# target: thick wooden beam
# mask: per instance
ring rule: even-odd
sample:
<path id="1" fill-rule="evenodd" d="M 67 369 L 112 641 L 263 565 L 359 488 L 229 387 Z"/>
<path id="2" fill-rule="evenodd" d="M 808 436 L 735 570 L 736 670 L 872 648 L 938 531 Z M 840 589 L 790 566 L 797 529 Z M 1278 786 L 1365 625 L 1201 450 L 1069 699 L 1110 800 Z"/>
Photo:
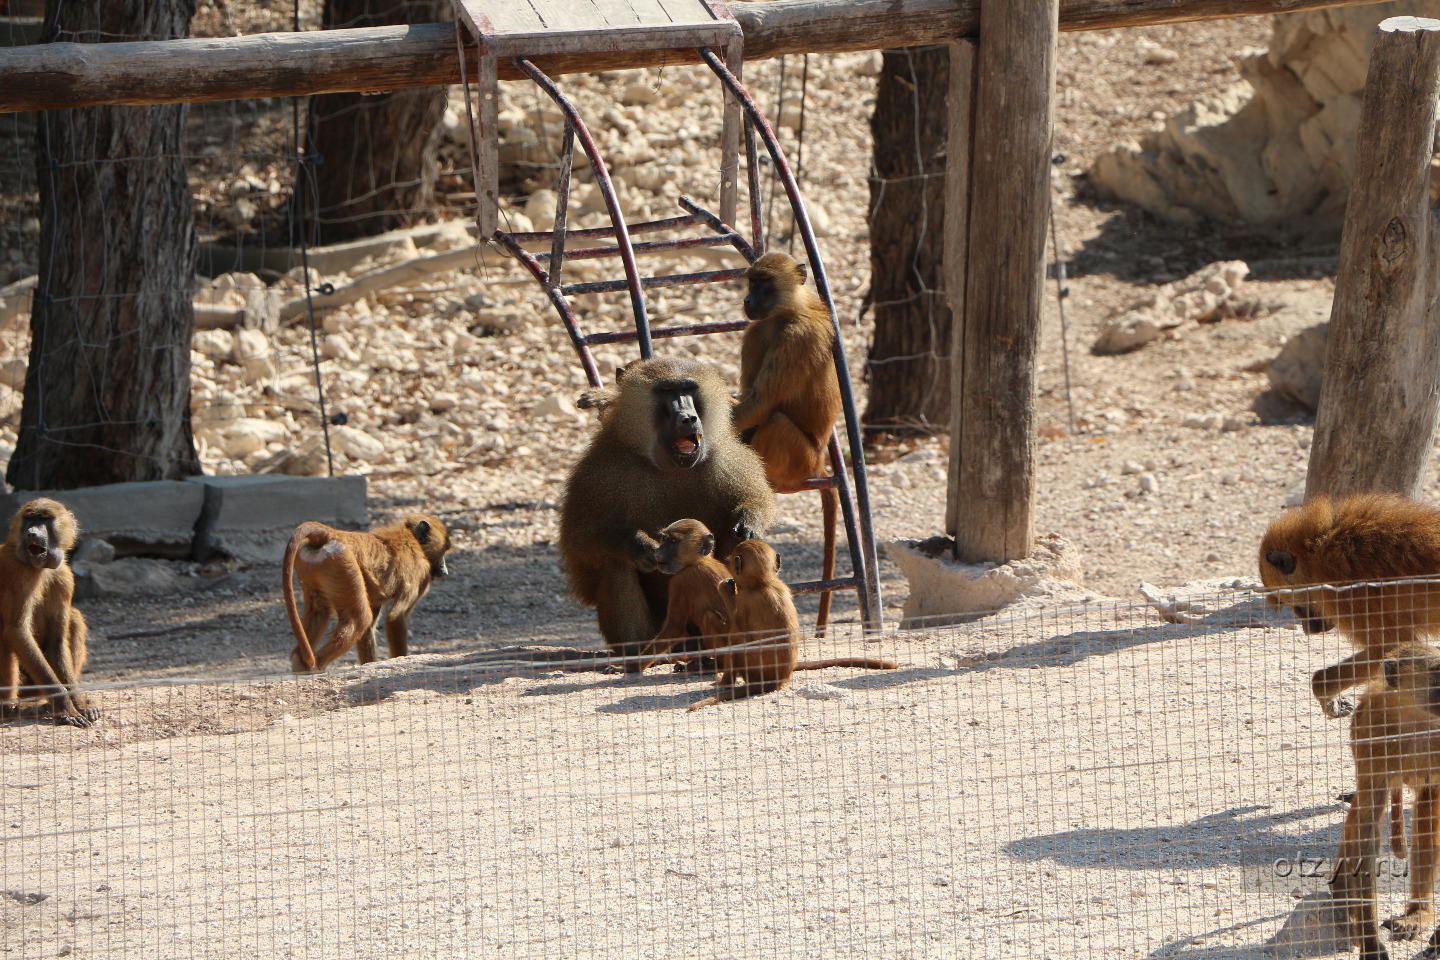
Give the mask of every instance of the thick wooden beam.
<path id="1" fill-rule="evenodd" d="M 1420 489 L 1440 413 L 1440 257 L 1440 222 L 1429 204 L 1429 176 L 1440 90 L 1440 20 L 1398 16 L 1381 22 L 1371 57 L 1358 133 L 1353 181 L 1342 238 L 1323 379 L 1307 480 L 1307 495 L 1386 491 L 1414 497 Z"/>
<path id="2" fill-rule="evenodd" d="M 96 44 L 60 43 L 0 49 L 0 112 L 70 108 L 99 105 L 196 102 L 378 90 L 456 83 L 459 79 L 452 24 L 421 25 L 267 34 L 246 37 Z M 829 53 L 949 42 L 977 35 L 980 0 L 767 0 L 763 2 L 734 2 L 729 6 L 744 30 L 746 60 L 812 52 Z M 1280 13 L 1372 2 L 1377 0 L 1062 0 L 1061 29 L 1083 30 Z M 537 59 L 538 64 L 551 75 L 672 64 L 694 59 L 684 53 L 598 53 Z M 507 62 L 499 78 L 520 79 Z"/>
<path id="3" fill-rule="evenodd" d="M 955 481 L 947 500 L 954 505 L 956 558 L 962 562 L 1007 561 L 1029 556 L 1034 540 L 1035 464 L 1034 370 L 1043 301 L 1044 251 L 1050 195 L 1050 153 L 1053 123 L 1059 0 L 983 0 L 975 77 L 973 133 L 969 151 L 969 198 L 962 311 L 954 315 L 952 369 L 956 377 L 951 426 L 951 456 Z"/>

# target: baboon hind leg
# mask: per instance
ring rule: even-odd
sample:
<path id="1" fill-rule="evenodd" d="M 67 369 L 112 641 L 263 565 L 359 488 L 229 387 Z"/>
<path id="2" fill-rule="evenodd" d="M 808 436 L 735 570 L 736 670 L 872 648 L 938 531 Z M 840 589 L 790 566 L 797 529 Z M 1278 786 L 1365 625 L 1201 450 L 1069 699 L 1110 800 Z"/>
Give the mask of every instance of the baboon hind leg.
<path id="1" fill-rule="evenodd" d="M 640 672 L 641 664 L 638 658 L 645 645 L 654 637 L 660 625 L 659 620 L 653 616 L 638 573 L 633 567 L 625 564 L 601 570 L 596 599 L 597 620 L 601 634 L 612 653 L 629 658 L 625 666 L 626 673 Z"/>
<path id="2" fill-rule="evenodd" d="M 1417 938 L 1430 928 L 1434 917 L 1432 905 L 1437 862 L 1436 834 L 1437 818 L 1440 814 L 1440 789 L 1433 786 L 1423 786 L 1418 789 L 1414 810 L 1413 841 L 1410 857 L 1410 881 L 1409 898 L 1404 911 L 1387 919 L 1383 925 L 1389 929 L 1393 940 L 1411 940 Z"/>
<path id="3" fill-rule="evenodd" d="M 352 647 L 374 628 L 375 617 L 369 603 L 362 576 L 358 565 L 351 563 L 346 570 L 347 588 L 338 591 L 342 597 L 342 602 L 335 605 L 336 624 L 333 632 L 324 647 L 316 651 L 316 671 L 322 671 Z"/>

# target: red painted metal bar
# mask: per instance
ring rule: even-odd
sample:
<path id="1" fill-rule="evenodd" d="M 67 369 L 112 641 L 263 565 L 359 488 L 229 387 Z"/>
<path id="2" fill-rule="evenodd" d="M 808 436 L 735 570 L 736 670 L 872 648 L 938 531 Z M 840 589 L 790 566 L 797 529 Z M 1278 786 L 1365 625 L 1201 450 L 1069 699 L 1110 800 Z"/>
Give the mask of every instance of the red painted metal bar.
<path id="1" fill-rule="evenodd" d="M 568 125 L 572 127 L 591 163 L 592 170 L 603 196 L 615 230 L 615 237 L 627 279 L 638 335 L 638 340 L 641 357 L 647 359 L 653 356 L 643 291 L 627 227 L 605 163 L 590 134 L 574 105 L 550 78 L 523 57 L 514 57 L 513 62 L 550 96 L 566 117 Z"/>
<path id="2" fill-rule="evenodd" d="M 653 339 L 663 339 L 684 336 L 738 331 L 743 329 L 749 324 L 745 319 L 735 321 L 720 321 L 708 323 L 656 328 L 652 328 L 651 335 Z M 584 342 L 591 345 L 633 341 L 636 337 L 635 331 L 617 331 L 592 334 L 584 337 Z"/>
<path id="3" fill-rule="evenodd" d="M 548 275 L 537 259 L 517 243 L 512 235 L 498 229 L 493 237 L 506 251 L 526 268 L 546 292 L 553 305 L 557 310 L 579 356 L 589 384 L 593 387 L 600 387 L 602 383 L 590 349 L 579 329 L 578 323 L 568 302 L 558 287 L 551 287 L 548 282 Z"/>
<path id="4" fill-rule="evenodd" d="M 878 578 L 878 560 L 875 547 L 862 438 L 850 383 L 842 333 L 825 269 L 821 259 L 810 220 L 793 173 L 766 118 L 745 89 L 711 49 L 702 47 L 697 50 L 712 70 L 740 101 L 753 127 L 764 142 L 789 199 L 797 227 L 801 234 L 817 289 L 830 314 L 835 334 L 834 349 L 835 363 L 844 401 L 844 415 L 855 471 L 856 503 L 859 509 L 860 547 L 867 588 L 861 595 L 862 618 L 869 630 L 881 629 L 881 603 Z M 836 464 L 838 474 L 843 465 L 842 457 Z"/>

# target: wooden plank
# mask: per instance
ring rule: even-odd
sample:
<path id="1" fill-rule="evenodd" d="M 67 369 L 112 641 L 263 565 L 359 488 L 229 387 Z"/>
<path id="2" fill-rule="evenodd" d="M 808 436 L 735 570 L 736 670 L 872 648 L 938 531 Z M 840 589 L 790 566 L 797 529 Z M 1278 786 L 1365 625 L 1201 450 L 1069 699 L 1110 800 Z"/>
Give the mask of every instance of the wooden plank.
<path id="1" fill-rule="evenodd" d="M 963 312 L 954 316 L 952 339 L 959 340 L 959 396 L 954 400 L 951 449 L 957 479 L 946 500 L 955 504 L 955 557 L 962 562 L 1008 561 L 1027 557 L 1033 545 L 1035 485 L 1034 372 L 1043 300 L 1044 251 L 1050 192 L 1050 165 L 1059 0 L 986 0 L 982 5 L 975 88 Z"/>
<path id="2" fill-rule="evenodd" d="M 329 92 L 386 90 L 459 82 L 451 24 L 423 24 L 238 37 L 90 44 L 59 43 L 0 49 L 0 112 L 121 104 L 138 105 L 306 95 Z M 767 0 L 730 5 L 745 34 L 745 57 L 750 60 L 810 52 L 831 53 L 949 42 L 977 34 L 980 0 Z M 1289 12 L 1371 3 L 1377 0 L 1063 0 L 1061 29 L 1081 30 Z M 538 58 L 536 63 L 550 75 L 690 63 L 697 59 L 691 51 L 586 52 Z M 502 63 L 500 79 L 521 79 L 514 66 Z"/>
<path id="3" fill-rule="evenodd" d="M 1440 309 L 1436 303 L 1440 258 L 1440 223 L 1429 205 L 1429 174 L 1440 90 L 1440 21 L 1400 16 L 1381 22 L 1370 62 L 1359 128 L 1351 195 L 1347 208 L 1329 332 L 1326 361 L 1307 478 L 1306 495 L 1385 491 L 1417 496 L 1431 453 L 1440 407 Z"/>
<path id="4" fill-rule="evenodd" d="M 947 93 L 947 108 L 949 115 L 946 166 L 945 225 L 944 243 L 946 300 L 954 319 L 964 316 L 970 201 L 970 182 L 974 111 L 976 44 L 972 41 L 958 41 L 949 47 L 950 83 Z M 952 431 L 948 469 L 945 532 L 953 536 L 956 530 L 961 456 L 958 431 Z M 951 348 L 951 424 L 959 424 L 963 413 L 960 402 L 964 396 L 963 337 L 956 335 L 959 325 L 952 325 Z"/>

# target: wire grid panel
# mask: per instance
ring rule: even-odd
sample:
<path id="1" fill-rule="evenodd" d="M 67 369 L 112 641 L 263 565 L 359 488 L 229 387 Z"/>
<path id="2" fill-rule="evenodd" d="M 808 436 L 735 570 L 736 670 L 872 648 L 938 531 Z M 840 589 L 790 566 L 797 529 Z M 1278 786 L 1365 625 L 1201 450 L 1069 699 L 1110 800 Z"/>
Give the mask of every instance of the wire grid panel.
<path id="1" fill-rule="evenodd" d="M 206 957 L 496 956 L 513 957 L 1250 957 L 1279 928 L 1300 894 L 1323 890 L 1345 808 L 1335 798 L 1354 783 L 1345 721 L 1326 720 L 1309 695 L 1309 672 L 1350 652 L 1334 634 L 1306 638 L 1252 592 L 1190 597 L 1188 623 L 1165 623 L 1149 605 L 1102 604 L 957 626 L 806 644 L 805 656 L 883 655 L 901 662 L 898 671 L 829 670 L 797 674 L 790 688 L 769 697 L 687 711 L 711 689 L 707 678 L 654 669 L 642 676 L 605 675 L 541 653 L 481 655 L 442 670 L 397 661 L 317 678 L 101 690 L 102 720 L 89 732 L 24 722 L 0 728 L 5 825 L 0 850 L 0 947 L 7 956 Z M 1390 876 L 1381 884 L 1381 917 L 1400 908 L 1404 883 Z"/>

